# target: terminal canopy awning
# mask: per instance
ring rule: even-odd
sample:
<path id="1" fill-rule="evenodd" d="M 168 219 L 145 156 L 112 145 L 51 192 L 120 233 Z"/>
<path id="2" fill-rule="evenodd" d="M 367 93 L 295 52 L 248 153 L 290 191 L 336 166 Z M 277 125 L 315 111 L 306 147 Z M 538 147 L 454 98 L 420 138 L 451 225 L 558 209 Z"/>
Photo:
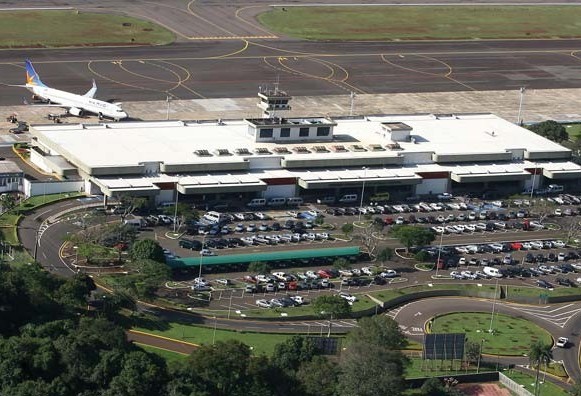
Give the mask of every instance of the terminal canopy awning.
<path id="1" fill-rule="evenodd" d="M 483 165 L 461 166 L 452 168 L 451 175 L 452 180 L 459 183 L 495 182 L 510 181 L 517 181 L 529 179 L 532 175 L 530 173 L 518 166 L 511 164 L 505 164 L 501 165 L 497 164 L 491 164 L 487 165 Z"/>
<path id="2" fill-rule="evenodd" d="M 130 179 L 107 179 L 93 178 L 92 181 L 99 186 L 104 194 L 108 196 L 113 196 L 114 194 L 125 193 L 130 193 L 134 195 L 139 195 L 145 193 L 155 192 L 159 190 L 159 187 L 155 185 L 152 181 L 144 178 Z"/>
<path id="3" fill-rule="evenodd" d="M 333 188 L 341 186 L 350 187 L 361 186 L 364 182 L 368 185 L 372 186 L 381 185 L 390 186 L 419 184 L 423 178 L 413 172 L 405 169 L 383 169 L 350 169 L 340 170 L 295 172 L 299 179 L 298 183 L 302 188 L 307 189 Z"/>
<path id="4" fill-rule="evenodd" d="M 550 179 L 572 179 L 581 177 L 581 167 L 573 162 L 565 162 L 563 163 L 545 163 L 541 164 L 543 171 L 543 176 L 544 176 Z"/>
<path id="5" fill-rule="evenodd" d="M 258 178 L 247 174 L 233 175 L 235 174 L 225 174 L 223 175 L 213 175 L 191 176 L 180 178 L 177 185 L 177 189 L 180 193 L 185 194 L 231 193 L 236 193 L 260 191 L 266 190 L 267 184 Z"/>

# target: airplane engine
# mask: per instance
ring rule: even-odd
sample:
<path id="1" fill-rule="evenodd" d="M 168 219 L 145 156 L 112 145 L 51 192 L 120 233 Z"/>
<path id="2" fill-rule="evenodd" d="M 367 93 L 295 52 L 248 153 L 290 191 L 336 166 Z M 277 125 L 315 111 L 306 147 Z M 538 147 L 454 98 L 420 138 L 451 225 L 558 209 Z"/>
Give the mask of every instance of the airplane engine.
<path id="1" fill-rule="evenodd" d="M 77 116 L 82 116 L 84 114 L 83 110 L 78 108 L 72 107 L 67 111 L 72 115 Z"/>

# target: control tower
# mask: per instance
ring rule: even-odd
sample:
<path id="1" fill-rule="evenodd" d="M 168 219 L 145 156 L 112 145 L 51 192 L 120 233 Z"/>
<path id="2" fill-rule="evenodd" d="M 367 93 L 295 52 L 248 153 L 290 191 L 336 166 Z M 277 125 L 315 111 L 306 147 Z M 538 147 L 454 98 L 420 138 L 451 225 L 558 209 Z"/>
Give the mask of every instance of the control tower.
<path id="1" fill-rule="evenodd" d="M 278 89 L 278 84 L 275 84 L 274 89 L 260 86 L 258 94 L 259 100 L 257 106 L 263 110 L 263 118 L 275 118 L 278 111 L 287 111 L 292 110 L 288 102 L 293 98 L 285 92 Z"/>

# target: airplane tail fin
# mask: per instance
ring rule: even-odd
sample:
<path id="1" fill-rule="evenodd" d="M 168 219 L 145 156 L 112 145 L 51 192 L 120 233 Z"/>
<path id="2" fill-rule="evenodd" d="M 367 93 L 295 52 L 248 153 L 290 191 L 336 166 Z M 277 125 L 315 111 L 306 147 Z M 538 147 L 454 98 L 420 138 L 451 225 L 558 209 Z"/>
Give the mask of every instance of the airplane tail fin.
<path id="1" fill-rule="evenodd" d="M 33 66 L 31 61 L 27 59 L 26 61 L 25 59 L 26 77 L 26 84 L 29 85 L 41 86 L 45 86 L 45 84 L 41 81 L 39 76 L 36 72 Z"/>

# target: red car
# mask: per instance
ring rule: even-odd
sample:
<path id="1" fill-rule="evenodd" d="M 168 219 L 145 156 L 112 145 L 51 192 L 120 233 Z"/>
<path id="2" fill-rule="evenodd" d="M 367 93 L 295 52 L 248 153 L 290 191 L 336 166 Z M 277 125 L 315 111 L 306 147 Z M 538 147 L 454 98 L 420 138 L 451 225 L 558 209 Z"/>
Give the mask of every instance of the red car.
<path id="1" fill-rule="evenodd" d="M 516 251 L 521 250 L 523 246 L 522 243 L 518 242 L 514 242 L 510 244 L 511 248 L 511 249 Z"/>
<path id="2" fill-rule="evenodd" d="M 332 274 L 331 274 L 325 270 L 321 269 L 322 270 L 317 271 L 317 274 L 322 278 L 327 278 L 327 279 L 332 277 Z"/>
<path id="3" fill-rule="evenodd" d="M 394 223 L 394 219 L 391 217 L 386 217 L 384 218 L 384 222 L 386 225 L 390 225 Z"/>

